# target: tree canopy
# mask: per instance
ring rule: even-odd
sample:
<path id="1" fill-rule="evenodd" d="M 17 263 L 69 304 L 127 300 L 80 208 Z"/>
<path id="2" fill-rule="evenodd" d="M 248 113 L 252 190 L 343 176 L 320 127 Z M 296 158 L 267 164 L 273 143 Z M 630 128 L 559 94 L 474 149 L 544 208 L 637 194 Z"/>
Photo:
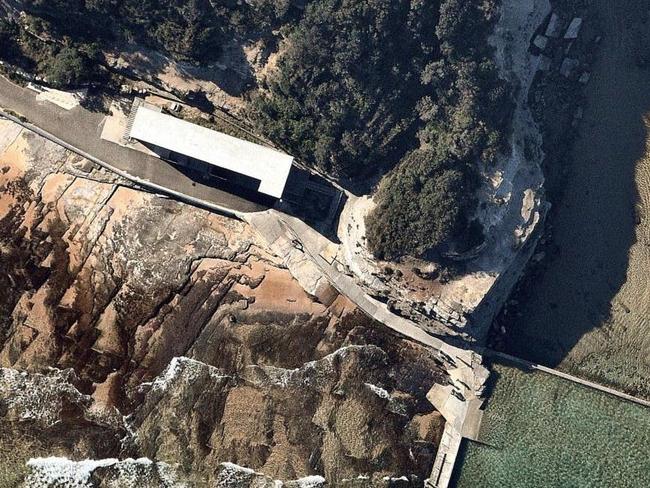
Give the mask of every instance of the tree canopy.
<path id="1" fill-rule="evenodd" d="M 457 161 L 441 159 L 432 149 L 419 149 L 408 154 L 394 171 L 382 181 L 376 196 L 378 205 L 366 220 L 366 238 L 369 249 L 380 259 L 394 259 L 406 254 L 419 256 L 430 249 L 438 247 L 451 237 L 458 235 L 464 229 L 467 210 L 473 207 L 472 195 L 476 186 L 475 181 L 465 169 Z"/>
<path id="2" fill-rule="evenodd" d="M 206 63 L 218 58 L 222 45 L 237 38 L 265 39 L 269 48 L 279 47 L 274 65 L 258 90 L 252 93 L 248 115 L 258 130 L 309 165 L 364 190 L 381 175 L 385 178 L 375 195 L 376 207 L 368 217 L 368 245 L 377 255 L 393 259 L 405 254 L 422 254 L 464 234 L 474 208 L 475 176 L 481 165 L 490 165 L 505 145 L 511 107 L 507 83 L 499 79 L 487 41 L 496 15 L 497 0 L 248 0 L 244 2 L 222 0 L 25 0 L 25 9 L 45 24 L 52 37 L 66 40 L 67 48 L 38 57 L 39 66 L 45 64 L 47 77 L 59 85 L 74 84 L 83 80 L 87 46 L 96 41 L 112 47 L 119 40 L 135 41 L 167 53 L 179 60 Z M 8 37 L 0 25 L 0 40 Z"/>
<path id="3" fill-rule="evenodd" d="M 75 48 L 65 47 L 48 63 L 45 73 L 50 83 L 57 86 L 65 86 L 76 85 L 85 80 L 87 76 L 86 60 Z"/>
<path id="4" fill-rule="evenodd" d="M 136 41 L 165 52 L 178 60 L 205 63 L 217 59 L 221 52 L 221 46 L 234 36 L 252 29 L 262 30 L 271 28 L 290 10 L 291 0 L 251 0 L 246 2 L 199 0 L 25 0 L 25 10 L 51 23 L 49 28 L 59 36 L 68 36 L 78 41 L 117 40 Z"/>
<path id="5" fill-rule="evenodd" d="M 273 75 L 253 104 L 253 116 L 262 131 L 309 164 L 333 176 L 356 179 L 389 171 L 375 196 L 377 206 L 368 218 L 368 245 L 377 256 L 394 259 L 404 254 L 421 254 L 463 234 L 473 207 L 477 166 L 491 164 L 504 146 L 511 105 L 506 83 L 499 79 L 487 42 L 495 14 L 495 0 L 326 0 L 310 3 L 299 23 L 288 32 Z"/>
<path id="6" fill-rule="evenodd" d="M 426 93 L 416 104 L 421 124 L 418 133 L 420 149 L 404 156 L 381 184 L 374 198 L 377 205 L 366 219 L 368 248 L 379 258 L 395 259 L 407 254 L 417 256 L 451 245 L 453 240 L 465 240 L 455 247 L 463 249 L 481 243 L 482 231 L 478 222 L 472 218 L 476 203 L 475 195 L 478 185 L 476 175 L 480 166 L 492 164 L 500 151 L 504 149 L 512 105 L 506 82 L 500 79 L 486 42 L 495 10 L 494 2 L 473 0 L 445 0 L 441 6 L 436 32 L 440 45 L 439 58 L 430 60 L 419 76 Z"/>
<path id="7" fill-rule="evenodd" d="M 353 176 L 376 169 L 386 155 L 399 144 L 401 137 L 414 120 L 414 107 L 423 90 L 419 77 L 427 62 L 436 55 L 437 43 L 434 33 L 438 11 L 436 1 L 404 0 L 323 0 L 309 4 L 302 19 L 289 33 L 274 74 L 269 81 L 268 89 L 255 99 L 255 117 L 263 131 L 276 140 L 281 141 L 303 159 L 331 174 Z"/>

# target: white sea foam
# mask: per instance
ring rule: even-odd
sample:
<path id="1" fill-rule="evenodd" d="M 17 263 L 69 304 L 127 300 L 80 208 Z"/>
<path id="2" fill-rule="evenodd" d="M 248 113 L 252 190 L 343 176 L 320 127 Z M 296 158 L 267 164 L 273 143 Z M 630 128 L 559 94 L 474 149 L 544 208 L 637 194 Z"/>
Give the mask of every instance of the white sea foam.
<path id="1" fill-rule="evenodd" d="M 185 484 L 177 480 L 175 472 L 171 466 L 160 462 L 155 463 L 147 458 L 117 460 L 116 458 L 110 458 L 95 460 L 89 459 L 78 461 L 74 461 L 64 457 L 48 457 L 44 458 L 32 458 L 26 463 L 29 471 L 24 484 L 25 488 L 42 488 L 52 486 L 64 486 L 68 488 L 84 488 L 91 487 L 91 476 L 96 469 L 111 467 L 114 471 L 114 483 L 107 485 L 123 488 L 137 488 L 147 481 L 155 481 L 160 483 L 161 488 L 186 488 Z"/>

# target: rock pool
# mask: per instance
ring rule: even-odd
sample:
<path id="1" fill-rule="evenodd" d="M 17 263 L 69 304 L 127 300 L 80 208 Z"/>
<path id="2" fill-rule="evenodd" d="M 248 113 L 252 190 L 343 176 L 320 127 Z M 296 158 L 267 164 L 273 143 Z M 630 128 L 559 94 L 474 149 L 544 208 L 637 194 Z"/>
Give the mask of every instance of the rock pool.
<path id="1" fill-rule="evenodd" d="M 538 371 L 526 372 L 514 367 L 498 363 L 493 365 L 493 388 L 483 421 L 481 439 L 485 444 L 470 442 L 464 445 L 456 465 L 455 486 L 477 488 L 501 487 L 506 488 L 566 487 L 576 488 L 599 487 L 650 487 L 650 409 Z"/>

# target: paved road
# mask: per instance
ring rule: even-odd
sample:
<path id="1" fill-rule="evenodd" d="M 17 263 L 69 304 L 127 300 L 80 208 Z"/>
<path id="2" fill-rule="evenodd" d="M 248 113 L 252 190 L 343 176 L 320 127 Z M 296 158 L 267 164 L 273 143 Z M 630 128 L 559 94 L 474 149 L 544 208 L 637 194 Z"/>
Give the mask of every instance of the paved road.
<path id="1" fill-rule="evenodd" d="M 67 144 L 69 148 L 89 157 L 100 160 L 122 172 L 190 197 L 231 209 L 238 213 L 255 214 L 268 208 L 224 191 L 196 183 L 172 166 L 154 157 L 102 140 L 100 136 L 104 115 L 78 107 L 68 111 L 49 102 L 36 100 L 36 92 L 20 87 L 0 76 L 0 107 L 10 110 L 26 117 L 36 132 L 45 131 Z M 388 311 L 386 306 L 368 297 L 354 281 L 337 270 L 319 255 L 329 242 L 305 223 L 289 216 L 279 217 L 278 212 L 256 214 L 260 217 L 248 219 L 263 235 L 265 227 L 274 222 L 279 228 L 275 229 L 286 236 L 288 231 L 292 238 L 298 236 L 311 250 L 310 257 L 334 285 L 370 316 L 408 337 L 439 350 L 446 350 L 450 356 L 457 357 L 469 364 L 476 360 L 471 351 L 455 348 L 432 336 L 411 322 Z"/>
<path id="2" fill-rule="evenodd" d="M 95 157 L 140 180 L 145 180 L 178 193 L 182 193 L 195 199 L 207 202 L 239 212 L 256 212 L 266 210 L 268 207 L 245 199 L 241 197 L 193 180 L 171 165 L 157 158 L 100 139 L 102 125 L 104 114 L 91 112 L 79 106 L 68 111 L 49 102 L 36 100 L 36 93 L 31 90 L 20 87 L 0 76 L 0 107 L 13 111 L 27 118 L 29 122 L 76 148 Z"/>
<path id="3" fill-rule="evenodd" d="M 324 237 L 300 220 L 273 210 L 261 213 L 249 214 L 244 217 L 266 241 L 269 248 L 277 255 L 283 257 L 285 263 L 294 274 L 308 274 L 313 277 L 313 270 L 305 271 L 305 262 L 312 263 L 333 286 L 368 315 L 385 326 L 402 335 L 437 350 L 447 363 L 447 370 L 454 387 L 465 400 L 460 400 L 451 394 L 451 386 L 434 385 L 427 397 L 446 420 L 445 431 L 431 474 L 433 486 L 446 486 L 449 482 L 462 437 L 476 438 L 480 429 L 482 394 L 489 372 L 482 364 L 482 357 L 472 350 L 455 347 L 432 335 L 413 322 L 390 312 L 386 305 L 368 296 L 353 279 L 342 272 L 324 258 L 323 253 L 330 243 Z M 296 248 L 292 243 L 298 239 L 303 246 Z"/>

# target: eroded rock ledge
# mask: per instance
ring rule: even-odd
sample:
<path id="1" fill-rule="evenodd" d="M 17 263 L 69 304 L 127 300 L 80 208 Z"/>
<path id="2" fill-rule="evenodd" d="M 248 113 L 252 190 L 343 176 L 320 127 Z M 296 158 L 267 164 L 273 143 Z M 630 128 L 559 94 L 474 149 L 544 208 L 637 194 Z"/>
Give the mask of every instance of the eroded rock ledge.
<path id="1" fill-rule="evenodd" d="M 0 287 L 0 365 L 0 428 L 8 445 L 17 447 L 3 452 L 0 464 L 16 468 L 0 475 L 0 481 L 14 483 L 38 474 L 37 460 L 26 466 L 28 458 L 63 457 L 66 469 L 83 469 L 85 459 L 96 460 L 87 482 L 91 486 L 126 486 L 120 470 L 129 464 L 139 474 L 133 479 L 163 487 L 161 471 L 171 467 L 175 486 L 213 486 L 223 475 L 227 461 L 253 471 L 253 479 L 315 481 L 319 476 L 338 486 L 357 486 L 361 474 L 366 486 L 387 486 L 397 479 L 406 486 L 421 486 L 431 468 L 444 421 L 424 397 L 433 384 L 449 381 L 438 359 L 427 348 L 393 335 L 361 314 L 349 300 L 335 294 L 323 304 L 310 297 L 272 255 L 265 252 L 248 225 L 134 189 L 64 150 L 5 121 L 0 121 Z"/>

